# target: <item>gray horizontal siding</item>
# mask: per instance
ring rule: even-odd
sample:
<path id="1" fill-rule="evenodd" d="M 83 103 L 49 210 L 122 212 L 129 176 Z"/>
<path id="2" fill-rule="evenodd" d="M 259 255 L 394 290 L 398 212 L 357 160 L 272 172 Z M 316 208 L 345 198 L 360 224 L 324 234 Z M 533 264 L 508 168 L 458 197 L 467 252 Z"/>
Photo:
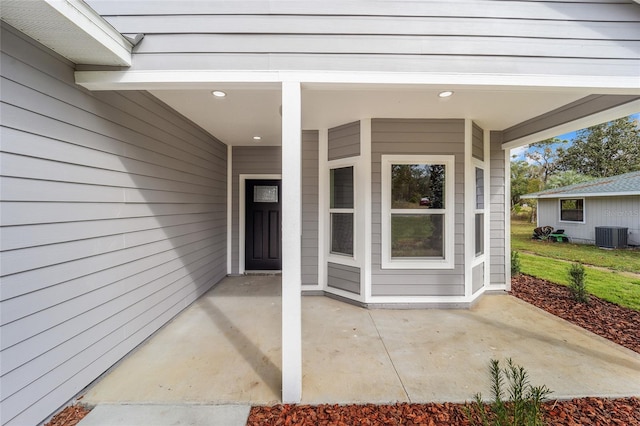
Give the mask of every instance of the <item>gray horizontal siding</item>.
<path id="1" fill-rule="evenodd" d="M 346 124 L 329 129 L 328 134 L 328 159 L 329 161 L 342 158 L 346 158 L 360 155 L 360 121 Z"/>
<path id="2" fill-rule="evenodd" d="M 38 424 L 198 297 L 226 275 L 226 147 L 145 92 L 108 92 L 90 93 L 74 85 L 72 64 L 2 24 L 2 128 L 0 192 L 2 196 L 0 330 L 2 337 L 0 354 L 2 398 L 1 424 Z"/>
<path id="3" fill-rule="evenodd" d="M 301 249 L 302 275 L 302 285 L 318 285 L 318 250 L 319 228 L 318 220 L 319 214 L 319 146 L 318 148 L 319 135 L 318 131 L 303 131 L 302 138 L 302 245 Z"/>
<path id="4" fill-rule="evenodd" d="M 472 293 L 474 294 L 484 286 L 484 263 L 474 266 L 472 270 Z"/>
<path id="5" fill-rule="evenodd" d="M 119 32 L 132 34 L 145 33 L 145 38 L 136 48 L 133 69 L 163 69 L 170 65 L 171 69 L 263 69 L 412 71 L 447 72 L 486 72 L 571 75 L 636 75 L 640 53 L 640 36 L 637 31 L 640 15 L 637 5 L 617 2 L 573 1 L 439 1 L 421 2 L 405 1 L 383 2 L 357 1 L 271 1 L 156 2 L 151 9 L 145 1 L 116 2 L 101 0 L 88 0 L 89 4 L 105 17 Z"/>
<path id="6" fill-rule="evenodd" d="M 464 295 L 464 196 L 464 120 L 393 119 L 372 119 L 372 126 L 372 295 L 377 296 L 427 296 Z M 406 154 L 455 155 L 455 233 L 454 237 L 455 251 L 455 270 L 413 270 L 381 269 L 381 156 L 385 154 Z"/>
<path id="7" fill-rule="evenodd" d="M 282 160 L 281 147 L 277 146 L 266 146 L 260 147 L 252 146 L 248 147 L 244 146 L 234 146 L 232 152 L 232 273 L 237 274 L 239 271 L 239 221 L 240 208 L 239 199 L 239 174 L 281 174 L 282 169 L 281 164 Z M 286 209 L 286 200 L 283 200 L 282 208 Z"/>
<path id="8" fill-rule="evenodd" d="M 479 127 L 476 123 L 473 123 L 472 132 L 472 156 L 484 162 L 484 136 L 483 129 Z"/>
<path id="9" fill-rule="evenodd" d="M 628 244 L 640 245 L 640 195 L 622 197 L 585 197 L 584 213 L 585 217 L 585 223 L 560 222 L 559 218 L 560 214 L 559 199 L 538 199 L 538 214 L 540 226 L 551 226 L 563 229 L 573 242 L 595 244 L 595 227 L 612 226 L 624 227 L 628 228 Z"/>
<path id="10" fill-rule="evenodd" d="M 361 280 L 361 275 L 360 268 L 328 262 L 327 267 L 327 285 L 330 287 L 343 290 L 351 293 L 360 294 Z"/>
<path id="11" fill-rule="evenodd" d="M 502 143 L 502 133 L 498 132 L 491 132 L 490 139 L 490 207 L 491 211 L 490 216 L 490 284 L 495 285 L 505 285 L 507 280 L 506 271 L 506 262 L 511 260 L 505 258 L 505 241 L 509 236 L 505 235 L 506 231 L 505 216 L 505 209 L 511 208 L 505 205 L 505 179 L 508 178 L 505 174 L 505 154 L 501 147 Z"/>

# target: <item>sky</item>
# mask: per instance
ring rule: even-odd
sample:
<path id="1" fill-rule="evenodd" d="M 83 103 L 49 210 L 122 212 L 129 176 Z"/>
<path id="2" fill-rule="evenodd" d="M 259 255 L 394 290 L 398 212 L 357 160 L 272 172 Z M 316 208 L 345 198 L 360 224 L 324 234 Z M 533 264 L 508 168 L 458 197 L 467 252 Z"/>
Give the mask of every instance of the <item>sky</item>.
<path id="1" fill-rule="evenodd" d="M 525 152 L 534 150 L 533 148 L 529 148 L 529 146 L 524 146 L 511 150 L 512 161 L 516 161 L 523 160 L 527 161 L 531 163 L 531 160 L 526 157 Z M 568 143 L 563 145 L 565 148 L 571 146 L 575 137 L 577 132 L 575 131 L 556 136 L 559 139 L 568 141 Z M 632 118 L 636 120 L 640 120 L 640 113 L 636 113 L 631 115 Z"/>

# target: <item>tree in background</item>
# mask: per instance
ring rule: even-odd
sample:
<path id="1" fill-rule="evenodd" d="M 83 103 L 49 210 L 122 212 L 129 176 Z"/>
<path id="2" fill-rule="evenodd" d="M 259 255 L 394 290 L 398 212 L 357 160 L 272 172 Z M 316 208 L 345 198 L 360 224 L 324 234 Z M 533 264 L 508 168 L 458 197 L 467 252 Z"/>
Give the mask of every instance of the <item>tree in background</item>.
<path id="1" fill-rule="evenodd" d="M 550 177 L 547 182 L 545 189 L 556 188 L 572 185 L 580 183 L 587 182 L 594 179 L 593 177 L 587 176 L 579 173 L 573 170 L 567 170 L 558 172 Z"/>
<path id="2" fill-rule="evenodd" d="M 546 188 L 549 178 L 559 170 L 560 160 L 563 156 L 565 152 L 564 148 L 556 145 L 561 144 L 566 144 L 567 140 L 561 140 L 557 138 L 551 138 L 530 145 L 529 148 L 535 149 L 528 152 L 524 155 L 532 161 L 537 170 L 537 179 L 542 182 L 542 189 Z"/>
<path id="3" fill-rule="evenodd" d="M 581 174 L 597 178 L 613 176 L 630 172 L 640 170 L 640 124 L 629 117 L 619 119 L 578 131 L 572 146 L 562 152 L 558 162 L 559 169 L 567 171 L 572 170 Z"/>

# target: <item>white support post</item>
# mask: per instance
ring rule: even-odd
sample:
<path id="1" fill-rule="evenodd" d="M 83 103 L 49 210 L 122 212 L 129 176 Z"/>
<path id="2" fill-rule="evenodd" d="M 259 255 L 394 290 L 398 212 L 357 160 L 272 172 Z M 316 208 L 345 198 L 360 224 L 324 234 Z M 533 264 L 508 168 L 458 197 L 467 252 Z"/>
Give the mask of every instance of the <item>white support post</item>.
<path id="1" fill-rule="evenodd" d="M 282 241 L 282 399 L 284 403 L 297 403 L 301 401 L 302 389 L 302 332 L 301 303 L 301 232 L 302 228 L 301 211 L 301 93 L 300 82 L 282 82 Z"/>

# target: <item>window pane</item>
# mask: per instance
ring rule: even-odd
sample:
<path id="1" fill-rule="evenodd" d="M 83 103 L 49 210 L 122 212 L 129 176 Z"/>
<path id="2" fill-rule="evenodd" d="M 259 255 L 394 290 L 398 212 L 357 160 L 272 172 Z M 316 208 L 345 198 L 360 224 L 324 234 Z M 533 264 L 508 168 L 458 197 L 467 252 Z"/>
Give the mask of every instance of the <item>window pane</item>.
<path id="1" fill-rule="evenodd" d="M 584 217 L 584 200 L 580 199 L 564 199 L 560 200 L 561 206 L 561 220 L 566 221 L 573 221 L 582 222 Z"/>
<path id="2" fill-rule="evenodd" d="M 484 214 L 480 213 L 475 215 L 475 252 L 476 256 L 483 254 L 484 250 Z"/>
<path id="3" fill-rule="evenodd" d="M 278 203 L 278 186 L 266 186 L 254 185 L 254 195 L 253 202 L 258 203 Z"/>
<path id="4" fill-rule="evenodd" d="M 330 208 L 353 208 L 354 202 L 353 167 L 330 169 Z"/>
<path id="5" fill-rule="evenodd" d="M 331 252 L 334 253 L 349 255 L 353 255 L 353 213 L 331 213 Z"/>
<path id="6" fill-rule="evenodd" d="M 391 164 L 391 209 L 443 209 L 445 204 L 445 165 L 414 164 L 412 165 L 399 165 Z"/>
<path id="7" fill-rule="evenodd" d="M 484 170 L 476 167 L 476 209 L 484 209 Z"/>
<path id="8" fill-rule="evenodd" d="M 399 215 L 393 214 L 391 217 L 391 258 L 424 257 L 431 257 L 444 258 L 444 214 L 414 215 Z"/>

